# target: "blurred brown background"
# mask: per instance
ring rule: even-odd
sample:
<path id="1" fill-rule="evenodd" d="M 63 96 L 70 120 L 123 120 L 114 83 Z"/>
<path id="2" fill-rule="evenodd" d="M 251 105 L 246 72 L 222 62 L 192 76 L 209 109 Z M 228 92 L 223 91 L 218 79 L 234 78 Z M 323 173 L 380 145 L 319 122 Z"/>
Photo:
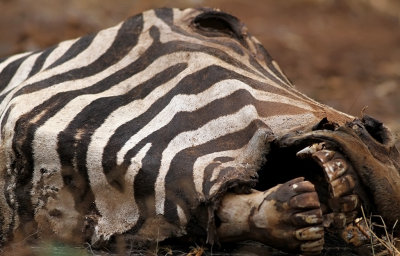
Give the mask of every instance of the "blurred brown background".
<path id="1" fill-rule="evenodd" d="M 112 0 L 0 0 L 0 57 L 24 51 L 41 49 L 63 40 L 76 37 L 114 25 L 127 17 L 151 8 L 162 7 L 189 7 L 202 6 L 217 7 L 238 17 L 249 27 L 249 31 L 259 39 L 285 72 L 298 88 L 309 96 L 340 110 L 359 116 L 363 107 L 368 106 L 366 113 L 384 121 L 398 136 L 400 132 L 400 0 L 215 0 L 170 0 Z"/>

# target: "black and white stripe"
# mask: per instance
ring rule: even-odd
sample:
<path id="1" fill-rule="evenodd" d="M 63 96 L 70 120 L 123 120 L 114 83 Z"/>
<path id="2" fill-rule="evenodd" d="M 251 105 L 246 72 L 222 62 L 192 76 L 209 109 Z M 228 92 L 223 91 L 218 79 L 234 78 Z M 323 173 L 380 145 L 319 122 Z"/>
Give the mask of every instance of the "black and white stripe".
<path id="1" fill-rule="evenodd" d="M 1 164 L 2 177 L 0 185 L 5 194 L 1 196 L 1 234 L 5 241 L 29 222 L 33 228 L 40 228 L 45 218 L 47 227 L 55 232 L 77 232 L 88 215 L 97 215 L 94 237 L 106 239 L 115 234 L 130 232 L 138 235 L 156 219 L 176 227 L 172 235 L 182 235 L 193 211 L 203 202 L 207 202 L 218 195 L 230 180 L 249 180 L 254 175 L 257 158 L 261 157 L 262 151 L 248 151 L 252 147 L 262 147 L 259 142 L 263 135 L 281 136 L 289 131 L 315 122 L 327 115 L 335 115 L 335 111 L 311 100 L 294 89 L 286 77 L 257 40 L 247 34 L 242 24 L 232 16 L 209 9 L 157 9 L 137 15 L 114 27 L 103 30 L 94 35 L 64 42 L 41 52 L 26 53 L 7 58 L 0 62 Z M 223 29 L 207 27 L 207 19 L 222 23 Z"/>

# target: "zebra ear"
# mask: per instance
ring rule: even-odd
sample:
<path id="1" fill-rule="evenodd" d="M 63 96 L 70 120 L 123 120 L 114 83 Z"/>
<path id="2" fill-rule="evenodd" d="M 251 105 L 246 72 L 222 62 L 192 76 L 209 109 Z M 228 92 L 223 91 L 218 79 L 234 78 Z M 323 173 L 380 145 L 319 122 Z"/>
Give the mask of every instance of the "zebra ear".
<path id="1" fill-rule="evenodd" d="M 198 30 L 198 32 L 206 36 L 212 37 L 216 37 L 227 36 L 239 40 L 241 44 L 246 44 L 244 38 L 246 29 L 244 29 L 244 25 L 235 17 L 226 13 L 220 11 L 213 10 L 209 11 L 205 11 L 194 18 L 193 23 L 194 27 Z"/>

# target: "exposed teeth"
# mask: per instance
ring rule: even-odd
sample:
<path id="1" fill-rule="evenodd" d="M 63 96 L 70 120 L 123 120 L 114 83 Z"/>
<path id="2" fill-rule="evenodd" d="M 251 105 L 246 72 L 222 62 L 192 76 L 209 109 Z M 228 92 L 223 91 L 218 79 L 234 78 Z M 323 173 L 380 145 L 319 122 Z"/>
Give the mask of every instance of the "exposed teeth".
<path id="1" fill-rule="evenodd" d="M 305 158 L 310 156 L 320 150 L 324 149 L 325 145 L 324 143 L 316 143 L 312 145 L 305 148 L 301 150 L 296 153 L 296 156 L 300 158 Z"/>
<path id="2" fill-rule="evenodd" d="M 352 176 L 348 175 L 346 175 L 342 177 L 332 181 L 330 184 L 330 190 L 332 194 L 332 197 L 339 197 L 351 191 L 352 191 L 355 186 L 355 182 Z"/>
<path id="3" fill-rule="evenodd" d="M 304 193 L 297 196 L 291 198 L 289 202 L 289 205 L 293 208 L 303 209 L 306 208 L 320 208 L 320 204 L 317 193 L 315 192 L 307 192 L 309 193 Z"/>
<path id="4" fill-rule="evenodd" d="M 323 226 L 326 227 L 342 228 L 345 226 L 346 222 L 346 215 L 343 213 L 330 213 L 325 215 L 324 214 Z"/>
<path id="5" fill-rule="evenodd" d="M 303 228 L 295 231 L 295 235 L 298 240 L 313 240 L 320 239 L 322 238 L 324 234 L 324 230 L 323 227 L 306 227 L 308 228 Z"/>
<path id="6" fill-rule="evenodd" d="M 321 150 L 319 151 L 314 153 L 312 156 L 314 159 L 322 164 L 327 162 L 331 160 L 336 152 L 329 150 Z"/>
<path id="7" fill-rule="evenodd" d="M 324 143 L 316 143 L 297 152 L 296 156 L 302 159 L 308 159 L 312 158 L 322 169 L 325 174 L 327 181 L 329 185 L 330 197 L 327 201 L 327 205 L 321 203 L 321 208 L 323 213 L 322 217 L 316 216 L 309 214 L 306 216 L 296 215 L 296 221 L 308 223 L 322 220 L 322 226 L 326 228 L 342 229 L 354 221 L 358 213 L 356 210 L 360 203 L 359 198 L 353 191 L 355 187 L 356 182 L 354 177 L 350 175 L 352 167 L 350 163 L 345 158 L 341 153 L 334 150 L 330 150 L 326 148 Z M 298 230 L 296 237 L 300 239 L 311 234 L 311 230 Z M 304 251 L 310 250 L 312 246 L 304 245 Z M 291 202 L 300 208 L 301 208 L 300 202 Z"/>
<path id="8" fill-rule="evenodd" d="M 319 209 L 314 209 L 304 212 L 296 213 L 292 218 L 292 222 L 299 226 L 310 225 L 314 225 L 322 223 L 323 219 L 321 210 Z"/>
<path id="9" fill-rule="evenodd" d="M 323 164 L 323 168 L 330 182 L 336 179 L 345 173 L 347 169 L 347 163 L 342 159 L 336 159 Z"/>
<path id="10" fill-rule="evenodd" d="M 305 253 L 310 254 L 315 251 L 316 255 L 320 255 L 322 249 L 323 249 L 324 240 L 323 238 L 315 241 L 305 243 L 301 245 L 300 249 Z"/>
<path id="11" fill-rule="evenodd" d="M 348 212 L 352 211 L 356 209 L 359 203 L 358 196 L 356 195 L 348 195 L 350 196 L 346 196 L 338 198 L 333 198 L 329 200 L 329 205 L 332 210 L 336 212 Z"/>

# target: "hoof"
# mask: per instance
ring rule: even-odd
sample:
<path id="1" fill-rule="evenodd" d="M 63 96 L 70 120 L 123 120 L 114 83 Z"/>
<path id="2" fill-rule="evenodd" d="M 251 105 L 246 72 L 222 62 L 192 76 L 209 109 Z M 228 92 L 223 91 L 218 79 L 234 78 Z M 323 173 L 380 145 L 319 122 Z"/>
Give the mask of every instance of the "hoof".
<path id="1" fill-rule="evenodd" d="M 253 190 L 252 193 L 239 195 L 235 194 L 229 194 L 224 197 L 217 214 L 221 222 L 218 232 L 219 236 L 222 241 L 231 241 L 249 238 L 277 248 L 285 251 L 296 252 L 306 255 L 316 255 L 320 254 L 323 248 L 324 238 L 323 218 L 318 197 L 313 184 L 301 178 L 297 178 L 288 182 L 276 186 L 266 191 L 262 192 Z"/>
<path id="2" fill-rule="evenodd" d="M 324 143 L 318 143 L 305 148 L 297 153 L 297 156 L 301 158 L 312 158 L 321 168 L 329 185 L 329 197 L 326 201 L 322 200 L 324 207 L 324 227 L 341 229 L 345 228 L 346 224 L 353 222 L 357 216 L 357 211 L 360 205 L 359 197 L 354 192 L 356 182 L 353 168 L 350 162 L 339 152 L 325 148 Z"/>

